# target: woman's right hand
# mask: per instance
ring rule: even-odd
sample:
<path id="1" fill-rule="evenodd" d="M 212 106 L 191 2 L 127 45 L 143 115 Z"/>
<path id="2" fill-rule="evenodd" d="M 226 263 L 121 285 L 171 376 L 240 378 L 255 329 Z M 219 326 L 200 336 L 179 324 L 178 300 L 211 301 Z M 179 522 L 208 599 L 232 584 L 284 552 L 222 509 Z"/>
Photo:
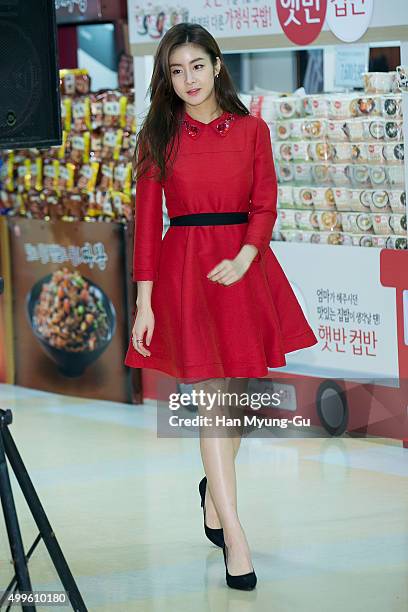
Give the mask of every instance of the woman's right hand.
<path id="1" fill-rule="evenodd" d="M 154 315 L 151 307 L 145 307 L 143 308 L 137 308 L 137 312 L 132 331 L 132 343 L 135 350 L 144 356 L 150 356 L 151 352 L 144 346 L 143 341 L 144 334 L 147 330 L 146 339 L 146 344 L 150 345 L 155 323 Z M 137 339 L 142 340 L 141 342 L 137 342 Z"/>

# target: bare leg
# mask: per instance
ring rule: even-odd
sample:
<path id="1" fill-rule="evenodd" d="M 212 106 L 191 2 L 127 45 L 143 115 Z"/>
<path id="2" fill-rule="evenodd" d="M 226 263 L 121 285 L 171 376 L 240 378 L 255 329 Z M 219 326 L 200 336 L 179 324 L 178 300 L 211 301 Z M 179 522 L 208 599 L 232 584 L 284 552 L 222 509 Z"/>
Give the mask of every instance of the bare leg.
<path id="1" fill-rule="evenodd" d="M 235 456 L 240 444 L 232 441 L 238 432 L 231 427 L 213 424 L 213 427 L 204 426 L 200 428 L 200 448 L 204 467 L 207 477 L 207 492 L 210 491 L 212 500 L 224 532 L 224 539 L 228 548 L 228 569 L 231 575 L 243 574 L 252 571 L 251 555 L 244 531 L 238 517 L 237 507 L 235 463 Z M 214 395 L 228 391 L 229 379 L 222 379 L 218 378 L 194 383 L 194 389 L 203 391 Z M 229 416 L 229 409 L 216 401 L 211 410 L 207 410 L 205 405 L 199 403 L 198 409 L 200 415 L 210 417 L 215 421 L 217 416 Z M 214 524 L 208 522 L 208 527 L 217 528 Z M 235 408 L 234 415 L 238 414 Z"/>
<path id="2" fill-rule="evenodd" d="M 229 408 L 229 414 L 231 418 L 243 417 L 244 410 L 240 407 L 240 399 L 243 393 L 247 393 L 249 378 L 228 378 L 228 392 L 237 396 L 232 395 L 231 400 L 232 398 L 231 408 Z M 207 488 L 205 500 L 206 520 L 207 526 L 214 529 L 221 528 L 221 523 L 213 501 L 211 495 L 209 488 Z M 230 437 L 233 443 L 234 453 L 234 458 L 235 460 L 240 446 L 244 425 L 243 426 L 243 419 L 240 427 L 236 429 L 238 435 Z"/>

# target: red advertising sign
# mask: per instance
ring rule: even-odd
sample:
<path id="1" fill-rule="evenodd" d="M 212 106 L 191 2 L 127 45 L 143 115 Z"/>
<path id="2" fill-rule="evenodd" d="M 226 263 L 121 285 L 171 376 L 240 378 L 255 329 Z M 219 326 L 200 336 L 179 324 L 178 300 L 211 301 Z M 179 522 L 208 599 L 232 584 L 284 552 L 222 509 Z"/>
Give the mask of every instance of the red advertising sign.
<path id="1" fill-rule="evenodd" d="M 297 45 L 302 46 L 311 44 L 319 35 L 323 27 L 326 15 L 327 7 L 327 0 L 276 0 L 276 4 L 278 17 L 283 30 L 288 39 Z"/>

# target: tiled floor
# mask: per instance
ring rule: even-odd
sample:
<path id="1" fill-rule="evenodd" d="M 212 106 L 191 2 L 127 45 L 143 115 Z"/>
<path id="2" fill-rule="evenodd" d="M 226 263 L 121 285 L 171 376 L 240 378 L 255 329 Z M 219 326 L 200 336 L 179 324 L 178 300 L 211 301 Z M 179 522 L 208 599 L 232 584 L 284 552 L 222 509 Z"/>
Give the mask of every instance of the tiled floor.
<path id="1" fill-rule="evenodd" d="M 205 538 L 197 486 L 203 472 L 197 437 L 156 438 L 156 405 L 133 406 L 56 395 L 0 384 L 0 408 L 13 410 L 13 423 L 9 428 L 25 463 L 89 611 L 104 612 L 179 612 L 269 611 L 282 612 L 402 612 L 408 609 L 408 449 L 363 439 L 279 438 L 244 438 L 237 459 L 240 516 L 247 533 L 258 578 L 257 589 L 248 593 L 227 588 L 222 552 Z M 61 587 L 42 541 L 29 564 L 34 590 L 53 590 Z M 12 479 L 26 550 L 38 532 L 13 475 Z M 6 585 L 12 574 L 4 521 L 0 511 L 0 589 Z M 67 610 L 71 607 L 38 607 L 37 610 Z"/>

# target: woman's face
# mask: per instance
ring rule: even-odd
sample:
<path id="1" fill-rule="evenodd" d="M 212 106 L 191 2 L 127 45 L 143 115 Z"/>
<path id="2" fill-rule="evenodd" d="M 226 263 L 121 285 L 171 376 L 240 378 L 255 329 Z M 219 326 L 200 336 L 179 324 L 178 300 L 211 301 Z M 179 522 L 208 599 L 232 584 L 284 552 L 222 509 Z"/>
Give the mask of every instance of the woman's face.
<path id="1" fill-rule="evenodd" d="M 219 57 L 215 67 L 212 66 L 211 60 L 207 53 L 200 46 L 190 43 L 186 43 L 173 50 L 169 58 L 169 65 L 172 83 L 176 94 L 184 101 L 187 106 L 199 106 L 206 102 L 215 102 L 214 83 L 215 74 L 219 73 L 220 63 Z M 199 90 L 194 93 L 187 93 L 192 90 Z"/>

